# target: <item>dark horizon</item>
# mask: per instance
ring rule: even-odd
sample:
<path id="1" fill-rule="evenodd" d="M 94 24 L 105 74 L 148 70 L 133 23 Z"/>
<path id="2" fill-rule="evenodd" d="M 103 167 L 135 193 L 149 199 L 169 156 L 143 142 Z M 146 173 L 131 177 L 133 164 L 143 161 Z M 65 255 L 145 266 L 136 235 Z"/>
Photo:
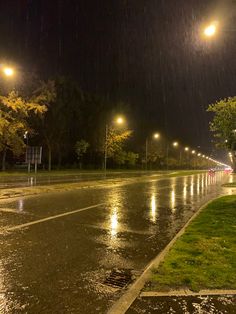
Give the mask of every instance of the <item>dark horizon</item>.
<path id="1" fill-rule="evenodd" d="M 1 21 L 0 35 L 1 39 L 0 60 L 16 63 L 25 72 L 35 71 L 43 78 L 51 78 L 58 75 L 72 76 L 85 91 L 109 97 L 113 100 L 126 102 L 131 105 L 132 116 L 130 122 L 140 140 L 154 130 L 161 131 L 167 136 L 195 148 L 199 146 L 203 153 L 211 153 L 214 145 L 210 142 L 213 138 L 208 126 L 210 116 L 206 111 L 207 105 L 220 99 L 235 95 L 236 45 L 235 41 L 236 27 L 236 20 L 233 14 L 233 1 L 197 1 L 191 0 L 187 2 L 182 0 L 175 3 L 170 0 L 161 1 L 149 0 L 148 2 L 139 0 L 131 1 L 112 0 L 96 1 L 73 1 L 58 0 L 50 2 L 41 0 L 33 1 L 28 0 L 20 1 L 0 1 Z M 207 22 L 213 18 L 219 18 L 224 30 L 208 42 L 200 38 L 199 29 L 203 22 Z M 226 153 L 214 152 L 215 157 L 224 158 Z"/>

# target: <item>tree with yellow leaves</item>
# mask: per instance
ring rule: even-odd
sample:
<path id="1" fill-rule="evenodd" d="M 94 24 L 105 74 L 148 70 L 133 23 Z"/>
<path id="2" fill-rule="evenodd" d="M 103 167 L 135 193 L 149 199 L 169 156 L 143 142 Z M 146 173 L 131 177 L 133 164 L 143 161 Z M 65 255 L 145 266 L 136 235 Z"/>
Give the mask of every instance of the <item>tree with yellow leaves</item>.
<path id="1" fill-rule="evenodd" d="M 0 96 L 0 150 L 2 153 L 2 170 L 5 170 L 5 165 L 6 155 L 7 151 L 11 151 L 14 155 L 18 155 L 22 153 L 25 146 L 23 138 L 26 131 L 29 131 L 29 126 L 28 121 L 31 115 L 42 115 L 46 110 L 46 106 L 45 106 L 36 100 L 26 100 L 19 96 L 18 93 L 13 91 L 6 96 Z"/>

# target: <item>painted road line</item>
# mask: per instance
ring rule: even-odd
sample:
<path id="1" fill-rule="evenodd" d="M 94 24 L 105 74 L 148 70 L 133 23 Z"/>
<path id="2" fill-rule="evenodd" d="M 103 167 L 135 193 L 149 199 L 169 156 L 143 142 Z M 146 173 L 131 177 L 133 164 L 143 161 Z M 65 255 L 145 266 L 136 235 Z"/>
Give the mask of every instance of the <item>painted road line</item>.
<path id="1" fill-rule="evenodd" d="M 4 230 L 5 231 L 12 231 L 24 228 L 25 227 L 26 227 L 37 224 L 51 220 L 57 219 L 63 217 L 70 215 L 76 214 L 76 213 L 84 211 L 90 209 L 98 207 L 105 205 L 105 203 L 102 203 L 94 205 L 79 209 L 52 216 L 37 220 L 33 221 L 23 224 L 11 227 Z"/>
<path id="2" fill-rule="evenodd" d="M 172 296 L 177 297 L 196 296 L 208 296 L 227 295 L 236 295 L 236 290 L 220 290 L 222 289 L 216 290 L 201 290 L 198 292 L 194 292 L 190 290 L 184 290 L 180 289 L 182 290 L 174 290 L 166 292 L 151 291 L 143 292 L 140 295 L 140 297 L 168 297 Z"/>

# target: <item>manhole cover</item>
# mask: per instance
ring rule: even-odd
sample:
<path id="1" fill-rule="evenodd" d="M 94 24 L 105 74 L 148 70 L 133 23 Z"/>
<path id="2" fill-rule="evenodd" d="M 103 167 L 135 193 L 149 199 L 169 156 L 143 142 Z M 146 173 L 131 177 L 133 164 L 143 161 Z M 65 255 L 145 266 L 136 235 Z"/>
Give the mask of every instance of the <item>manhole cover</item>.
<path id="1" fill-rule="evenodd" d="M 115 269 L 111 271 L 110 275 L 106 279 L 103 283 L 107 285 L 116 288 L 123 288 L 125 287 L 132 281 L 133 277 L 130 269 Z"/>

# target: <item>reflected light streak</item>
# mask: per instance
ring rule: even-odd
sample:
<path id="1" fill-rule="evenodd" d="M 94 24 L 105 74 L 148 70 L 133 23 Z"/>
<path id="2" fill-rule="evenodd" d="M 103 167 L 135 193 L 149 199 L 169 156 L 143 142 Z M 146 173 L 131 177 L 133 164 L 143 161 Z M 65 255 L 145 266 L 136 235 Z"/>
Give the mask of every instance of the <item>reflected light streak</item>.
<path id="1" fill-rule="evenodd" d="M 155 195 L 154 193 L 151 198 L 151 221 L 155 222 L 156 220 L 156 208 L 157 210 Z"/>
<path id="2" fill-rule="evenodd" d="M 187 194 L 187 186 L 185 185 L 183 189 L 183 198 L 186 202 Z"/>
<path id="3" fill-rule="evenodd" d="M 194 192 L 194 185 L 193 178 L 191 178 L 190 192 L 190 195 L 193 196 Z"/>
<path id="4" fill-rule="evenodd" d="M 118 217 L 116 209 L 115 208 L 111 216 L 110 229 L 111 227 L 111 234 L 112 236 L 116 236 L 117 235 L 118 223 Z"/>
<path id="5" fill-rule="evenodd" d="M 24 209 L 24 200 L 22 199 L 21 198 L 18 202 L 18 208 L 17 208 L 19 212 L 22 212 Z"/>
<path id="6" fill-rule="evenodd" d="M 205 187 L 205 181 L 203 176 L 202 175 L 201 185 L 202 189 Z"/>
<path id="7" fill-rule="evenodd" d="M 111 208 L 109 216 L 109 220 L 107 221 L 106 226 L 107 227 L 109 228 L 109 233 L 111 236 L 112 242 L 111 240 L 111 244 L 113 247 L 114 243 L 113 241 L 116 239 L 119 227 L 119 223 L 118 219 L 120 210 L 122 207 L 123 206 L 122 201 L 122 195 L 120 191 L 116 189 L 111 189 L 107 195 L 107 197 L 110 203 L 110 208 Z"/>
<path id="8" fill-rule="evenodd" d="M 198 174 L 197 179 L 197 194 L 199 194 L 200 188 L 200 177 Z"/>
<path id="9" fill-rule="evenodd" d="M 175 211 L 176 195 L 174 190 L 173 189 L 171 192 L 171 207 L 172 211 Z"/>
<path id="10" fill-rule="evenodd" d="M 187 195 L 187 179 L 188 178 L 184 177 L 184 181 L 183 184 L 184 182 L 183 195 L 183 200 L 186 201 Z"/>

